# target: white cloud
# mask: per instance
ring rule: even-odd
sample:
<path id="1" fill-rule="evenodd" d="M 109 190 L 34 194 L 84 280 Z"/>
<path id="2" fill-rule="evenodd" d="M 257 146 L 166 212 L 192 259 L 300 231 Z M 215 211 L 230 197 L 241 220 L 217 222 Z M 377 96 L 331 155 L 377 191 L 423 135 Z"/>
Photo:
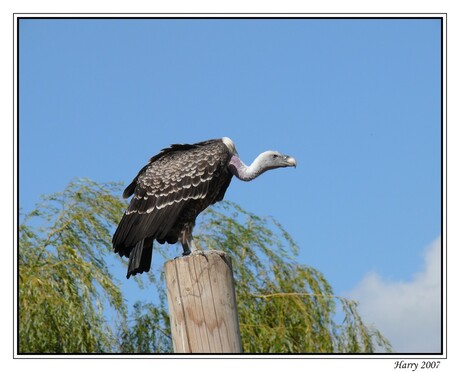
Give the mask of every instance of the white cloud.
<path id="1" fill-rule="evenodd" d="M 423 270 L 415 274 L 410 282 L 397 282 L 386 280 L 375 273 L 370 273 L 350 292 L 346 296 L 359 302 L 359 311 L 366 323 L 374 325 L 391 343 L 395 353 L 409 353 L 413 352 L 426 353 L 441 352 L 441 248 L 440 237 L 427 248 L 424 254 L 425 264 Z"/>

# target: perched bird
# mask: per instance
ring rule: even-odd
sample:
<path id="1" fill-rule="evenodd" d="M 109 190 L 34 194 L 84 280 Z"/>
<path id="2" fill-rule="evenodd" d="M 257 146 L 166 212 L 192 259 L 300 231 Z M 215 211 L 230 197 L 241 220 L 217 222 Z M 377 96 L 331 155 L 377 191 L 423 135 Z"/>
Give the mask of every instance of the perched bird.
<path id="1" fill-rule="evenodd" d="M 184 256 L 197 251 L 193 242 L 192 232 L 197 215 L 209 206 L 222 200 L 234 174 L 239 180 L 250 181 L 266 171 L 275 168 L 296 166 L 296 160 L 292 157 L 273 151 L 267 151 L 260 154 L 248 167 L 239 158 L 232 139 L 225 137 L 192 144 L 174 144 L 154 156 L 139 172 L 123 193 L 124 199 L 134 195 L 118 226 L 112 240 L 114 249 L 121 256 L 129 257 L 127 277 L 149 271 L 151 265 L 153 241 L 157 240 L 161 245 L 166 242 L 171 244 L 181 241 Z"/>

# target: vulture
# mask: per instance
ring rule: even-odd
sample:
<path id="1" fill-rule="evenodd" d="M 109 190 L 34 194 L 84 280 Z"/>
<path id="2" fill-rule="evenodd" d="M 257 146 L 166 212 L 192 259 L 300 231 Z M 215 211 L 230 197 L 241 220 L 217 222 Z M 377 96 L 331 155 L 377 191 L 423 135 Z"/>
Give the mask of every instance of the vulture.
<path id="1" fill-rule="evenodd" d="M 192 232 L 197 216 L 210 205 L 222 200 L 233 176 L 243 181 L 251 181 L 266 171 L 271 169 L 296 166 L 296 161 L 293 157 L 274 151 L 267 151 L 260 154 L 249 167 L 239 159 L 234 143 L 231 139 L 225 137 L 220 139 L 214 139 L 193 144 L 174 144 L 152 157 L 123 192 L 124 199 L 134 195 L 118 226 L 112 240 L 114 251 L 120 255 L 129 258 L 127 277 L 149 271 L 151 266 L 153 242 L 174 244 L 179 241 L 182 245 L 184 256 L 198 252 L 193 241 Z"/>

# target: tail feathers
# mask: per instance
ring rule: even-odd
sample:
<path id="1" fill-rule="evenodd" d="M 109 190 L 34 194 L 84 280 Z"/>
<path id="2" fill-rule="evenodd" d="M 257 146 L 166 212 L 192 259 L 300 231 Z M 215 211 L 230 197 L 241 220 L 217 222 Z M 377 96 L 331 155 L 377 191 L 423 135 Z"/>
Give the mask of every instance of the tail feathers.
<path id="1" fill-rule="evenodd" d="M 150 270 L 152 258 L 153 238 L 145 238 L 138 242 L 134 248 L 131 251 L 129 255 L 129 259 L 127 277 L 129 279 L 131 275 L 135 275 L 139 273 L 147 272 Z"/>

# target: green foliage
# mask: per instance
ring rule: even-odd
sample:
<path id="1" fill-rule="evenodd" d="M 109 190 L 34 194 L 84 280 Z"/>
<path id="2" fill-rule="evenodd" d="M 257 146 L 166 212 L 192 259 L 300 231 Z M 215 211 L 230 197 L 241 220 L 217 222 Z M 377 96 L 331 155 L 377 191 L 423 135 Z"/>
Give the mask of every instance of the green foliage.
<path id="1" fill-rule="evenodd" d="M 290 236 L 277 221 L 271 218 L 262 218 L 244 210 L 237 205 L 229 202 L 224 202 L 217 207 L 207 210 L 199 239 L 203 248 L 223 250 L 232 257 L 241 334 L 244 352 L 259 353 L 373 353 L 376 345 L 387 351 L 391 351 L 389 343 L 378 331 L 366 326 L 357 312 L 356 303 L 334 295 L 331 287 L 321 273 L 312 267 L 299 264 L 294 260 L 299 248 Z M 340 305 L 344 318 L 342 323 L 336 324 L 336 305 Z"/>
<path id="2" fill-rule="evenodd" d="M 113 195 L 121 187 L 111 184 L 102 185 L 86 180 L 71 182 L 64 191 L 45 197 L 42 204 L 25 216 L 19 230 L 19 296 L 18 300 L 19 316 L 19 353 L 89 353 L 110 351 L 113 344 L 113 335 L 103 316 L 104 302 L 108 303 L 120 317 L 124 318 L 126 312 L 122 294 L 106 264 L 104 258 L 107 253 L 112 254 L 110 229 L 116 224 L 125 206 L 123 201 Z"/>
<path id="3" fill-rule="evenodd" d="M 168 353 L 173 351 L 170 333 L 169 315 L 166 308 L 163 304 L 156 306 L 150 303 L 135 302 L 131 325 L 126 321 L 122 326 L 121 331 L 119 336 L 121 341 L 119 349 L 120 353 Z"/>
<path id="4" fill-rule="evenodd" d="M 118 283 L 113 277 L 106 263 L 106 256 L 114 257 L 111 245 L 111 233 L 121 217 L 126 204 L 119 197 L 120 187 L 113 184 L 98 184 L 88 180 L 73 182 L 62 192 L 46 197 L 41 205 L 24 217 L 20 226 L 19 249 L 19 352 L 24 353 L 101 353 L 110 352 L 133 353 L 164 353 L 172 351 L 162 265 L 158 257 L 175 257 L 174 247 L 154 245 L 156 265 L 149 274 L 135 280 L 142 286 L 146 277 L 157 299 L 154 303 L 136 303 L 129 317 Z M 281 225 L 271 218 L 262 218 L 248 212 L 231 202 L 224 202 L 206 210 L 196 230 L 198 246 L 205 249 L 217 249 L 227 252 L 232 258 L 235 279 L 239 318 L 244 351 L 254 353 L 372 353 L 377 349 L 391 351 L 389 343 L 377 330 L 367 327 L 359 316 L 356 303 L 334 295 L 332 289 L 321 273 L 311 267 L 298 264 L 295 259 L 299 248 Z M 109 326 L 103 314 L 108 304 L 118 318 L 114 326 Z M 343 317 L 343 321 L 336 323 L 337 317 Z"/>

